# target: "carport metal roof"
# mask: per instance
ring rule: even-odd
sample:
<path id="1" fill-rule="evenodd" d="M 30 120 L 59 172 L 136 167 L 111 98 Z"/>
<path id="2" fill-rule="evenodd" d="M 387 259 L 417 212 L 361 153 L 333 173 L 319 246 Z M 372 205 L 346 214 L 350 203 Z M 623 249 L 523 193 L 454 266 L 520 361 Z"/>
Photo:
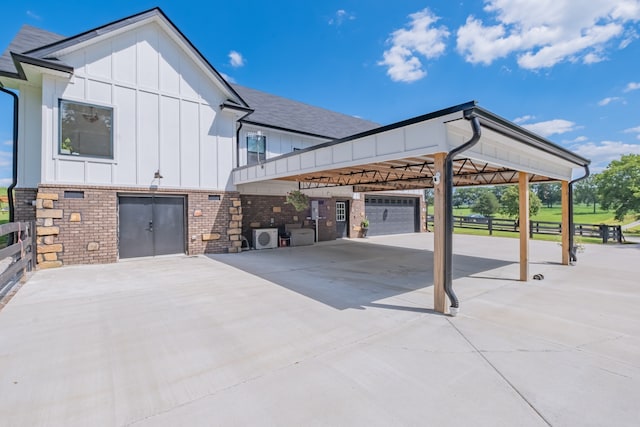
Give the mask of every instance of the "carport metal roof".
<path id="1" fill-rule="evenodd" d="M 235 186 L 269 180 L 296 181 L 303 188 L 314 188 L 331 186 L 351 186 L 355 192 L 434 188 L 434 309 L 446 313 L 446 295 L 450 298 L 452 315 L 458 311 L 458 300 L 452 288 L 452 187 L 458 186 L 518 183 L 519 193 L 520 245 L 520 280 L 528 281 L 529 197 L 529 182 L 562 181 L 562 264 L 568 264 L 573 255 L 572 249 L 571 180 L 574 168 L 581 167 L 588 176 L 588 160 L 478 106 L 473 101 L 408 120 L 270 159 L 260 164 L 242 167 L 234 170 L 233 179 Z"/>
<path id="2" fill-rule="evenodd" d="M 571 180 L 572 168 L 588 166 L 588 160 L 478 106 L 473 101 L 407 120 L 269 159 L 261 164 L 241 167 L 234 171 L 234 184 L 238 185 L 273 179 L 299 182 L 302 188 L 314 188 L 332 186 L 351 186 L 357 192 L 432 188 L 433 184 L 435 154 L 450 151 L 470 138 L 473 133 L 467 117 L 478 116 L 483 134 L 478 144 L 454 160 L 454 186 L 483 185 L 517 183 L 519 171 L 530 173 L 530 182 Z"/>

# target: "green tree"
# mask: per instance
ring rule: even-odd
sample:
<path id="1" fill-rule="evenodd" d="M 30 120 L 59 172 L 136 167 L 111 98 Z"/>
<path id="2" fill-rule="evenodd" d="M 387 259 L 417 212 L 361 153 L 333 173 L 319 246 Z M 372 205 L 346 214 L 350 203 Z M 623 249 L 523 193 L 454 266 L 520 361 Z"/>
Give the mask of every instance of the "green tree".
<path id="1" fill-rule="evenodd" d="M 590 175 L 590 176 L 583 180 L 579 181 L 574 184 L 574 198 L 575 202 L 580 203 L 587 205 L 593 205 L 593 213 L 596 213 L 597 204 L 599 200 L 597 179 L 597 174 Z"/>
<path id="2" fill-rule="evenodd" d="M 549 208 L 553 207 L 554 203 L 559 203 L 561 200 L 561 185 L 558 183 L 542 183 L 540 184 L 536 184 L 532 186 L 533 190 L 540 200 L 543 203 Z"/>
<path id="3" fill-rule="evenodd" d="M 500 208 L 500 204 L 498 200 L 494 194 L 490 191 L 485 191 L 480 194 L 476 201 L 472 206 L 471 211 L 486 216 L 493 216 Z"/>
<path id="4" fill-rule="evenodd" d="M 620 160 L 614 160 L 607 167 L 596 179 L 598 187 L 598 193 L 601 199 L 601 204 L 604 209 L 614 208 L 616 220 L 622 221 L 627 213 L 633 212 L 640 214 L 640 155 L 634 154 L 623 155 Z"/>
<path id="5" fill-rule="evenodd" d="M 502 185 L 495 185 L 497 186 L 489 187 L 489 188 L 491 192 L 495 195 L 498 200 L 500 200 L 504 191 L 505 191 L 506 187 Z"/>
<path id="6" fill-rule="evenodd" d="M 519 213 L 519 191 L 518 186 L 511 185 L 506 188 L 500 200 L 501 207 L 500 212 L 510 217 L 518 217 Z M 529 215 L 532 216 L 538 213 L 542 204 L 535 192 L 530 191 L 529 204 Z"/>

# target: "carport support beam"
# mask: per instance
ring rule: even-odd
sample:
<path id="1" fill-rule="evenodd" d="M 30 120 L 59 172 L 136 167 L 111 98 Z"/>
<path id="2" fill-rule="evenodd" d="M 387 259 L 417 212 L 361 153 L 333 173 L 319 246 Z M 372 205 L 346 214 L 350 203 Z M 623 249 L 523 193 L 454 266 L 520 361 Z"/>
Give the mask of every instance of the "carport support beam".
<path id="1" fill-rule="evenodd" d="M 570 259 L 570 237 L 571 233 L 570 218 L 570 210 L 569 205 L 571 202 L 569 195 L 569 181 L 561 181 L 561 193 L 562 215 L 561 234 L 562 232 L 562 265 L 569 265 Z"/>
<path id="2" fill-rule="evenodd" d="M 529 274 L 529 243 L 530 225 L 529 208 L 530 204 L 529 197 L 529 174 L 523 172 L 519 172 L 519 220 L 520 242 L 520 281 L 527 281 Z"/>
<path id="3" fill-rule="evenodd" d="M 447 301 L 445 289 L 446 271 L 445 244 L 446 234 L 448 231 L 446 225 L 446 218 L 447 214 L 445 193 L 446 189 L 444 183 L 440 182 L 439 184 L 434 185 L 434 227 L 433 225 L 434 238 L 434 310 L 441 313 L 447 313 Z M 436 153 L 434 156 L 434 174 L 439 174 L 441 182 L 445 174 L 445 161 L 447 153 Z"/>

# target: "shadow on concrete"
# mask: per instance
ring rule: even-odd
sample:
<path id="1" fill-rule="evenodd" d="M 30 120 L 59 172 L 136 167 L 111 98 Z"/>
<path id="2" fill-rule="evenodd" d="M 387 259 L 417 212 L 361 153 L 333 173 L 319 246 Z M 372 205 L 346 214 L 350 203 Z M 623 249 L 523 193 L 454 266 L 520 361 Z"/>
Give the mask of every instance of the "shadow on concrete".
<path id="1" fill-rule="evenodd" d="M 413 249 L 377 244 L 360 243 L 346 240 L 340 240 L 301 247 L 291 247 L 245 252 L 241 254 L 213 254 L 208 256 L 215 260 L 242 270 L 337 309 L 376 307 L 425 312 L 433 312 L 427 309 L 375 303 L 381 300 L 431 286 L 433 285 L 433 252 L 429 250 Z M 454 279 L 509 265 L 511 262 L 469 256 L 455 255 L 453 274 Z"/>

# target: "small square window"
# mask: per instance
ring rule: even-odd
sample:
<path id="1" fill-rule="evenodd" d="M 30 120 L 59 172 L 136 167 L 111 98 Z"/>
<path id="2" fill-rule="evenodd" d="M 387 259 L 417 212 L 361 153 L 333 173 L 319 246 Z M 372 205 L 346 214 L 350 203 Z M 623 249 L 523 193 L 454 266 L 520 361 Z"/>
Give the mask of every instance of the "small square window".
<path id="1" fill-rule="evenodd" d="M 113 133 L 112 129 L 113 119 L 113 108 L 62 100 L 59 100 L 59 116 L 60 120 L 58 154 L 63 155 L 77 155 L 110 159 L 114 159 L 113 148 Z"/>

